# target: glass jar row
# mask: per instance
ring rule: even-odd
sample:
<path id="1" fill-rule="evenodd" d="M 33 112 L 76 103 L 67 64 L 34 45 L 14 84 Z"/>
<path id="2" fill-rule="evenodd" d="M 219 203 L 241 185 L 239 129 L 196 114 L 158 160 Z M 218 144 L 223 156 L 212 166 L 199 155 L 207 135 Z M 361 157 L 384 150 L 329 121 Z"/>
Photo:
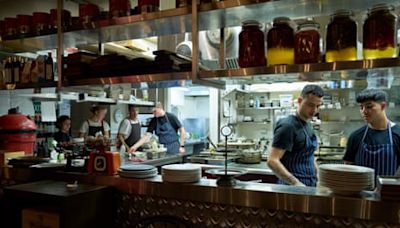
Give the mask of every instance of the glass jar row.
<path id="1" fill-rule="evenodd" d="M 266 40 L 260 23 L 256 21 L 245 21 L 242 25 L 242 31 L 239 36 L 239 67 L 246 67 L 265 66 L 268 59 L 268 65 L 292 64 L 316 63 L 321 62 L 319 24 L 313 21 L 305 20 L 298 23 L 296 32 L 291 25 L 293 23 L 288 17 L 278 17 L 273 20 L 273 26 L 267 33 Z M 397 57 L 397 17 L 394 13 L 394 7 L 384 4 L 377 4 L 368 11 L 368 16 L 363 25 L 363 55 L 364 59 L 389 58 Z M 357 60 L 357 23 L 352 19 L 353 13 L 347 10 L 338 10 L 331 16 L 331 20 L 327 27 L 325 62 L 348 61 Z M 265 54 L 265 39 L 267 45 L 267 50 Z"/>

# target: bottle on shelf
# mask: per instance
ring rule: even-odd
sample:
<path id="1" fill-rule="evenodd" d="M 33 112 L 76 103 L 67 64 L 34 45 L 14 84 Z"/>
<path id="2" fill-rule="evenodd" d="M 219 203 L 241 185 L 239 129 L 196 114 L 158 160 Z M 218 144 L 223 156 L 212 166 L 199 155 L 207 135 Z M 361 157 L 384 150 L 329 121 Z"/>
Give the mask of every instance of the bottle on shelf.
<path id="1" fill-rule="evenodd" d="M 8 84 L 12 83 L 13 73 L 13 67 L 11 57 L 8 57 L 4 67 L 5 71 L 5 75 L 4 76 L 5 80 L 3 81 L 7 84 Z"/>
<path id="2" fill-rule="evenodd" d="M 53 61 L 51 52 L 49 52 L 45 62 L 45 80 L 48 81 L 54 81 L 54 74 Z"/>
<path id="3" fill-rule="evenodd" d="M 249 107 L 252 108 L 254 107 L 254 99 L 252 94 L 249 99 Z"/>
<path id="4" fill-rule="evenodd" d="M 39 56 L 38 56 L 36 60 L 37 72 L 37 78 L 39 83 L 42 82 L 46 81 L 45 68 L 45 57 L 41 55 Z"/>
<path id="5" fill-rule="evenodd" d="M 13 58 L 12 66 L 13 70 L 13 77 L 12 82 L 15 83 L 20 83 L 20 64 L 19 57 L 18 59 L 15 55 Z"/>
<path id="6" fill-rule="evenodd" d="M 31 82 L 30 76 L 31 72 L 31 69 L 32 61 L 28 59 L 24 59 L 23 61 L 24 63 L 22 67 L 23 68 L 21 74 L 21 83 L 27 83 Z"/>
<path id="7" fill-rule="evenodd" d="M 264 96 L 261 96 L 260 99 L 260 107 L 266 107 L 266 100 Z"/>
<path id="8" fill-rule="evenodd" d="M 30 81 L 34 83 L 37 83 L 38 81 L 38 70 L 37 61 L 35 60 L 33 60 L 31 65 L 30 72 Z"/>
<path id="9" fill-rule="evenodd" d="M 255 108 L 258 108 L 256 109 L 260 108 L 260 99 L 257 95 L 256 97 L 255 102 Z"/>

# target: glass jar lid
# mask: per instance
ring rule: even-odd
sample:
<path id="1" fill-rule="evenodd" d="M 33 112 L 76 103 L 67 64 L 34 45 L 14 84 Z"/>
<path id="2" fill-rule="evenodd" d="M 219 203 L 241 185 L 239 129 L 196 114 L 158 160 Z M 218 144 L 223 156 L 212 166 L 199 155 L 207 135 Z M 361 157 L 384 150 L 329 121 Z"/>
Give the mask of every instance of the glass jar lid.
<path id="1" fill-rule="evenodd" d="M 349 17 L 354 15 L 353 11 L 352 10 L 340 9 L 338 10 L 336 10 L 331 16 L 332 18 L 337 17 Z"/>
<path id="2" fill-rule="evenodd" d="M 252 26 L 257 27 L 261 28 L 261 25 L 258 21 L 254 20 L 245 20 L 247 21 L 243 21 L 242 24 L 243 27 L 249 27 L 247 26 L 251 27 L 249 26 L 254 27 Z"/>
<path id="3" fill-rule="evenodd" d="M 393 5 L 389 5 L 385 3 L 379 3 L 381 4 L 376 4 L 371 8 L 368 10 L 368 14 L 371 14 L 382 11 L 394 11 L 394 7 Z"/>
<path id="4" fill-rule="evenodd" d="M 319 29 L 320 26 L 319 23 L 316 22 L 311 20 L 306 20 L 298 23 L 298 27 L 299 31 L 301 29 L 308 28 Z"/>
<path id="5" fill-rule="evenodd" d="M 277 17 L 273 19 L 273 24 L 289 24 L 291 20 L 289 19 L 291 18 L 285 17 Z"/>

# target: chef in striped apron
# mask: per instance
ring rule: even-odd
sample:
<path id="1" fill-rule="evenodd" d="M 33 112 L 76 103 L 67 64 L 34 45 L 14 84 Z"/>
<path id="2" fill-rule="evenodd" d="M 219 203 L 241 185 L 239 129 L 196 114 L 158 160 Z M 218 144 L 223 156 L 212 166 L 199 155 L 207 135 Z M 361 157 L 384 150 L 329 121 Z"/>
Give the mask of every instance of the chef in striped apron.
<path id="1" fill-rule="evenodd" d="M 134 152 L 141 146 L 150 139 L 152 133 L 155 133 L 158 137 L 159 143 L 164 145 L 167 149 L 167 155 L 185 154 L 184 144 L 185 146 L 185 130 L 181 123 L 175 115 L 171 113 L 165 111 L 161 103 L 159 101 L 153 110 L 154 117 L 150 122 L 146 134 L 137 142 L 130 148 L 129 152 Z"/>
<path id="2" fill-rule="evenodd" d="M 291 115 L 278 121 L 274 131 L 274 136 L 270 154 L 268 158 L 267 164 L 274 172 L 279 179 L 277 183 L 300 186 L 316 186 L 317 178 L 317 168 L 314 156 L 314 152 L 317 148 L 317 139 L 309 122 L 312 118 L 317 113 L 322 102 L 322 98 L 324 94 L 322 88 L 316 85 L 307 85 L 302 90 L 301 95 L 298 99 L 299 106 L 295 115 Z"/>
<path id="3" fill-rule="evenodd" d="M 400 130 L 399 126 L 389 120 L 386 114 L 386 110 L 388 101 L 388 96 L 386 92 L 378 89 L 364 89 L 357 97 L 357 101 L 360 105 L 360 111 L 362 118 L 366 121 L 366 125 L 353 132 L 350 136 L 347 144 L 346 151 L 343 160 L 348 164 L 353 164 L 373 168 L 375 171 L 375 175 L 394 175 L 399 166 Z"/>

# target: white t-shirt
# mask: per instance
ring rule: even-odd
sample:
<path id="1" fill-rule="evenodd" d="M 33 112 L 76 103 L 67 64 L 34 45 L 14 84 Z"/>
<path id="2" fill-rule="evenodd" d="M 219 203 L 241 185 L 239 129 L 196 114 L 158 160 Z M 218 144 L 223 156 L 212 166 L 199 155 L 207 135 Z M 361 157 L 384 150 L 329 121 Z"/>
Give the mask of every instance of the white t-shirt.
<path id="1" fill-rule="evenodd" d="M 139 123 L 140 124 L 139 120 L 132 120 L 125 118 L 125 119 L 121 121 L 118 132 L 119 134 L 123 134 L 124 135 L 124 139 L 127 139 L 131 133 L 132 129 L 132 128 L 131 124 L 135 124 Z"/>
<path id="2" fill-rule="evenodd" d="M 80 130 L 81 133 L 85 133 L 88 134 L 89 130 L 89 125 L 93 127 L 101 127 L 102 125 L 102 123 L 100 122 L 95 122 L 91 120 L 87 120 L 83 122 L 81 127 Z M 110 127 L 108 123 L 105 121 L 103 121 L 103 128 L 105 132 L 106 132 L 110 131 Z"/>

